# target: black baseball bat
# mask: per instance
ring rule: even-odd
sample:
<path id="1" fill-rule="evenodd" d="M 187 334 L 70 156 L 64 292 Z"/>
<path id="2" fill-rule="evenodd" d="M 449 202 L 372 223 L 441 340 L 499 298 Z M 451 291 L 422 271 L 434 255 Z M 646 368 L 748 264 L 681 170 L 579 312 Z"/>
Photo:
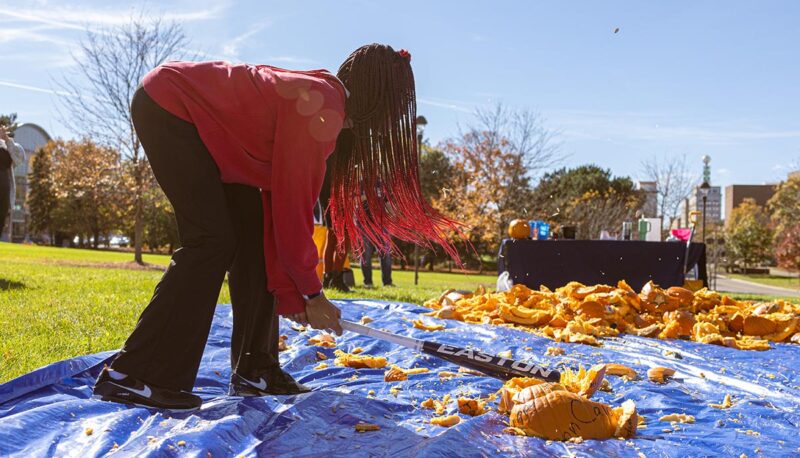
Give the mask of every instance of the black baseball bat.
<path id="1" fill-rule="evenodd" d="M 516 377 L 533 377 L 547 381 L 556 383 L 560 381 L 560 374 L 557 370 L 547 369 L 530 362 L 518 361 L 470 349 L 466 349 L 450 345 L 416 339 L 378 330 L 349 321 L 341 320 L 341 328 L 366 336 L 373 337 L 413 349 L 448 361 L 460 366 L 472 369 L 501 380 L 506 380 Z"/>

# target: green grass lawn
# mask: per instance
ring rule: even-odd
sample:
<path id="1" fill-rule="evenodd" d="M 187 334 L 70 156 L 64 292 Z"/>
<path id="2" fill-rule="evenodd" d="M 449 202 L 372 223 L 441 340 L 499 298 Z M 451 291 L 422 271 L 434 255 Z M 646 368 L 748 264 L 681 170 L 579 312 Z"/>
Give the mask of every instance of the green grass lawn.
<path id="1" fill-rule="evenodd" d="M 770 286 L 794 289 L 800 291 L 800 279 L 780 276 L 768 275 L 761 275 L 751 274 L 747 275 L 741 274 L 726 274 L 731 278 L 749 281 Z"/>
<path id="2" fill-rule="evenodd" d="M 140 313 L 147 303 L 161 275 L 160 267 L 168 263 L 170 257 L 161 255 L 145 255 L 145 261 L 155 265 L 148 269 L 134 268 L 131 253 L 30 246 L 16 244 L 0 243 L 0 383 L 52 362 L 84 354 L 119 348 L 133 328 Z M 347 295 L 331 293 L 332 298 L 371 298 L 421 303 L 448 288 L 473 289 L 480 283 L 493 286 L 495 277 L 489 276 L 420 272 L 420 286 L 413 286 L 413 271 L 395 271 L 394 278 L 397 288 L 358 289 Z M 219 299 L 220 303 L 229 303 L 228 287 L 223 286 Z M 360 285 L 362 278 L 357 268 L 356 279 Z M 379 279 L 380 271 L 374 273 Z"/>

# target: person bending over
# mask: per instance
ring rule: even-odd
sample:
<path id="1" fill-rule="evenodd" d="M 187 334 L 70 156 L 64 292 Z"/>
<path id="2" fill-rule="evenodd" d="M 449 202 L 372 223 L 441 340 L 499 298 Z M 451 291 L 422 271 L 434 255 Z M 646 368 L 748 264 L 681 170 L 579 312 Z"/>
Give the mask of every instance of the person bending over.
<path id="1" fill-rule="evenodd" d="M 133 122 L 157 181 L 175 209 L 181 243 L 136 326 L 116 358 L 99 376 L 93 391 L 99 399 L 173 410 L 191 410 L 201 406 L 201 398 L 191 393 L 211 325 L 218 296 L 227 270 L 233 310 L 230 395 L 296 394 L 308 390 L 278 367 L 278 315 L 341 335 L 340 310 L 325 297 L 316 270 L 318 256 L 313 240 L 313 208 L 321 192 L 327 157 L 331 156 L 330 215 L 338 240 L 352 240 L 359 251 L 364 236 L 378 246 L 387 246 L 390 235 L 423 244 L 440 243 L 454 256 L 455 251 L 446 238 L 456 224 L 433 211 L 421 195 L 417 170 L 415 92 L 409 54 L 378 43 L 357 48 L 342 64 L 336 76 L 324 70 L 294 71 L 267 65 L 233 64 L 225 62 L 167 62 L 148 73 L 130 103 Z M 385 184 L 386 202 L 368 194 L 369 216 L 365 215 L 357 191 L 363 186 L 373 189 L 378 181 Z M 356 218 L 365 230 L 356 230 Z"/>

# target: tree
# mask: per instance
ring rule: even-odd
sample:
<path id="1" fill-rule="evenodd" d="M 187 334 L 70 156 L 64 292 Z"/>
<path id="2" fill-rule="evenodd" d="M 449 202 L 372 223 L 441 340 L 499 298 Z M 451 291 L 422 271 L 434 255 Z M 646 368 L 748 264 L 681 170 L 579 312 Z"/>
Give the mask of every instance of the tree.
<path id="1" fill-rule="evenodd" d="M 147 204 L 145 208 L 144 239 L 149 249 L 154 251 L 158 251 L 165 247 L 170 254 L 179 243 L 179 237 L 176 219 L 173 207 L 160 187 L 156 186 L 151 186 L 145 197 Z"/>
<path id="2" fill-rule="evenodd" d="M 776 225 L 777 232 L 779 233 L 789 228 L 800 225 L 800 176 L 796 175 L 791 177 L 786 181 L 778 185 L 775 193 L 772 198 L 768 201 L 767 206 L 772 214 L 772 218 Z"/>
<path id="3" fill-rule="evenodd" d="M 577 238 L 596 238 L 602 230 L 615 231 L 626 220 L 633 220 L 636 211 L 644 204 L 644 195 L 636 189 L 632 180 L 628 177 L 613 177 L 609 169 L 603 169 L 595 165 L 585 165 L 572 168 L 562 168 L 544 175 L 533 191 L 531 203 L 540 219 L 550 219 L 577 227 Z"/>
<path id="4" fill-rule="evenodd" d="M 591 190 L 569 202 L 560 216 L 561 221 L 565 221 L 576 226 L 576 239 L 590 239 L 597 238 L 603 229 L 615 232 L 620 229 L 624 221 L 633 221 L 636 211 L 640 209 L 643 201 L 640 195 L 634 190 L 630 192 L 621 192 L 610 187 L 603 190 Z"/>
<path id="5" fill-rule="evenodd" d="M 488 149 L 498 148 L 502 145 L 507 152 L 519 157 L 529 179 L 535 179 L 543 171 L 551 168 L 561 162 L 563 158 L 559 156 L 560 146 L 558 139 L 559 132 L 546 128 L 545 120 L 539 113 L 529 110 L 519 110 L 511 109 L 501 104 L 497 104 L 490 108 L 477 108 L 475 114 L 475 123 L 466 131 L 473 134 L 481 133 Z"/>
<path id="6" fill-rule="evenodd" d="M 108 29 L 90 32 L 81 44 L 79 53 L 74 56 L 77 75 L 68 75 L 61 83 L 64 90 L 76 96 L 62 99 L 65 124 L 74 126 L 78 132 L 122 151 L 122 158 L 131 165 L 123 169 L 132 175 L 127 190 L 131 195 L 131 208 L 125 212 L 133 217 L 135 261 L 142 264 L 142 247 L 144 231 L 145 197 L 151 182 L 149 168 L 133 126 L 129 110 L 130 101 L 145 73 L 168 59 L 177 56 L 186 46 L 187 40 L 180 25 L 176 23 L 165 23 L 159 20 L 149 22 L 140 17 L 131 19 L 128 23 Z"/>
<path id="7" fill-rule="evenodd" d="M 52 214 L 57 204 L 53 174 L 51 151 L 45 148 L 39 148 L 33 155 L 31 171 L 28 178 L 28 190 L 27 203 L 30 211 L 29 230 L 32 234 L 39 234 L 46 233 L 51 236 L 51 243 L 53 240 L 51 228 Z"/>
<path id="8" fill-rule="evenodd" d="M 690 168 L 686 155 L 667 155 L 661 157 L 654 155 L 642 161 L 641 166 L 644 174 L 650 180 L 656 182 L 658 217 L 662 219 L 665 228 L 669 228 L 680 215 L 681 205 L 690 195 L 698 180 L 697 175 L 690 172 Z"/>
<path id="9" fill-rule="evenodd" d="M 101 237 L 106 237 L 119 226 L 120 216 L 124 209 L 119 205 L 122 200 L 122 178 L 119 163 L 119 153 L 111 148 L 99 145 L 88 139 L 77 141 L 52 140 L 42 149 L 52 155 L 54 192 L 58 202 L 52 212 L 52 229 L 68 236 L 77 235 L 82 243 L 91 241 L 93 247 L 97 247 Z"/>
<path id="10" fill-rule="evenodd" d="M 18 126 L 17 119 L 17 113 L 11 113 L 7 115 L 0 115 L 0 126 L 5 126 L 8 130 L 9 133 L 13 133 Z"/>
<path id="11" fill-rule="evenodd" d="M 800 224 L 788 228 L 779 233 L 776 237 L 776 245 L 775 254 L 779 266 L 791 271 L 800 271 Z"/>
<path id="12" fill-rule="evenodd" d="M 745 269 L 749 266 L 756 265 L 768 260 L 771 256 L 773 232 L 770 226 L 770 218 L 764 209 L 759 206 L 751 199 L 745 199 L 740 205 L 733 210 L 728 218 L 725 232 L 726 252 L 733 261 L 743 263 Z"/>
<path id="13" fill-rule="evenodd" d="M 419 165 L 420 169 L 420 183 L 423 195 L 428 201 L 432 201 L 440 196 L 442 192 L 447 192 L 447 188 L 453 180 L 453 167 L 447 156 L 442 150 L 423 145 L 420 155 Z"/>

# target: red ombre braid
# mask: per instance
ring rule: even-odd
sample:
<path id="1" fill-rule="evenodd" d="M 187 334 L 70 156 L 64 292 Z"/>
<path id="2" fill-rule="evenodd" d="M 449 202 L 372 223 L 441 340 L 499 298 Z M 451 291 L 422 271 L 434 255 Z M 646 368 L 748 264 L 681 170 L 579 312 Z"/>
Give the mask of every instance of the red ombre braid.
<path id="1" fill-rule="evenodd" d="M 431 248 L 436 244 L 440 245 L 448 255 L 461 265 L 457 250 L 447 237 L 454 231 L 459 232 L 459 224 L 434 210 L 423 196 L 419 184 L 415 84 L 408 51 L 396 52 L 388 45 L 372 44 L 361 47 L 353 52 L 340 67 L 337 75 L 351 93 L 346 104 L 347 115 L 353 122 L 353 128 L 342 130 L 331 162 L 331 187 L 330 212 L 333 228 L 340 242 L 348 235 L 355 254 L 360 255 L 363 250 L 363 236 L 379 250 L 398 252 L 392 237 Z"/>

